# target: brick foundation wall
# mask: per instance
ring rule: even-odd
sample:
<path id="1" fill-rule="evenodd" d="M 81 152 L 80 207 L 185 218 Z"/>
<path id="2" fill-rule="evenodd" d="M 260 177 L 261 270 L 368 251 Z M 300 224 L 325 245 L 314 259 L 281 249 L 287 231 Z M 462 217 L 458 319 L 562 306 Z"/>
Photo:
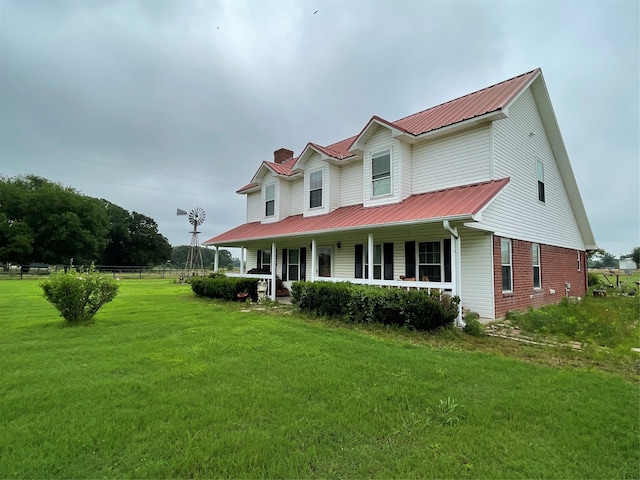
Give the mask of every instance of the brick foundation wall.
<path id="1" fill-rule="evenodd" d="M 532 243 L 520 240 L 511 239 L 512 249 L 513 291 L 509 293 L 502 293 L 501 242 L 502 237 L 494 236 L 493 241 L 494 267 L 495 314 L 496 318 L 503 318 L 508 310 L 525 310 L 529 307 L 539 307 L 547 304 L 558 303 L 566 295 L 565 286 L 566 281 L 571 284 L 568 295 L 583 297 L 587 292 L 586 252 L 580 250 L 580 270 L 578 270 L 578 250 L 540 244 L 541 282 L 541 289 L 534 289 L 533 280 Z"/>

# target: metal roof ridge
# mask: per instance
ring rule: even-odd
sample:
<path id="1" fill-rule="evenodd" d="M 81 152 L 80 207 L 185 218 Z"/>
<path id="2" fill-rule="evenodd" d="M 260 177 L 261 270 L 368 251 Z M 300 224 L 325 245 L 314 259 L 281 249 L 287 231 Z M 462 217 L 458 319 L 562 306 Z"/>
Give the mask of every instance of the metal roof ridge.
<path id="1" fill-rule="evenodd" d="M 413 113 L 405 116 L 392 122 L 393 123 L 400 122 L 407 119 L 424 113 L 437 108 L 465 98 L 479 93 L 496 87 L 500 85 L 504 84 L 533 73 L 540 70 L 540 68 L 536 68 L 536 69 L 523 73 L 489 86 L 480 89 L 475 91 L 455 98 L 430 107 L 418 112 Z"/>

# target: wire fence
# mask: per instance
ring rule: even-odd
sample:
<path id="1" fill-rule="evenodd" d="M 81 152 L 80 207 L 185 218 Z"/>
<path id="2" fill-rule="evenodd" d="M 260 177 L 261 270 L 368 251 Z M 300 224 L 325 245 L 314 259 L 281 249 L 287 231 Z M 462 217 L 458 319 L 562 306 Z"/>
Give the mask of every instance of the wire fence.
<path id="1" fill-rule="evenodd" d="M 142 266 L 95 265 L 95 268 L 100 272 L 113 276 L 113 278 L 126 279 L 136 278 L 141 279 L 145 278 L 149 279 L 154 278 L 167 278 L 180 279 L 184 274 L 184 269 L 167 266 L 160 266 L 154 267 Z M 51 273 L 63 270 L 69 266 L 61 265 L 40 265 L 5 266 L 0 269 L 0 278 L 11 279 L 18 279 L 41 278 L 49 276 Z M 202 276 L 213 272 L 213 269 L 206 269 L 199 272 Z"/>

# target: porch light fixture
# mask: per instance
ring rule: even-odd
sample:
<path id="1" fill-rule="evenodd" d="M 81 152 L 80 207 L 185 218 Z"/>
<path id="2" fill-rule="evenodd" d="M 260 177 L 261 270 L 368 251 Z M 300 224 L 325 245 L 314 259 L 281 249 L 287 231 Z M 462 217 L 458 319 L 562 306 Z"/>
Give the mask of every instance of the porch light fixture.
<path id="1" fill-rule="evenodd" d="M 339 240 L 336 244 L 337 248 L 340 249 L 341 247 L 341 243 Z"/>

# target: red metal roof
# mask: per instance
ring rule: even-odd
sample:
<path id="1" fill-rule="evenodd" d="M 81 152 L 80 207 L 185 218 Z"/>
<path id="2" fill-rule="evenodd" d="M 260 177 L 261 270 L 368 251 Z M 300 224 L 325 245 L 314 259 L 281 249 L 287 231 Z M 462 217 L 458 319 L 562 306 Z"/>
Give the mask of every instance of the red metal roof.
<path id="1" fill-rule="evenodd" d="M 502 190 L 509 181 L 509 178 L 455 187 L 411 196 L 401 202 L 395 204 L 371 207 L 365 207 L 361 204 L 339 208 L 325 215 L 306 217 L 302 215 L 290 216 L 279 222 L 262 224 L 258 221 L 241 225 L 206 241 L 205 245 L 223 244 L 227 242 L 237 242 L 317 232 L 374 226 L 400 224 L 408 222 L 431 221 L 469 217 L 477 213 Z"/>
<path id="2" fill-rule="evenodd" d="M 358 135 L 340 141 L 325 147 L 311 142 L 309 144 L 331 157 L 338 159 L 344 159 L 354 155 L 349 150 L 353 143 L 367 128 L 373 120 L 377 121 L 415 136 L 458 123 L 506 108 L 515 97 L 534 80 L 540 72 L 539 68 L 502 82 L 419 112 L 392 122 L 388 121 L 377 116 L 373 116 Z M 298 158 L 294 157 L 280 164 L 266 161 L 262 163 L 278 174 L 287 175 L 292 175 Z M 241 193 L 249 189 L 245 186 L 236 192 Z"/>
<path id="3" fill-rule="evenodd" d="M 540 72 L 539 68 L 486 88 L 403 118 L 391 123 L 396 127 L 406 130 L 414 135 L 418 135 L 473 118 L 502 109 L 506 108 L 509 104 L 535 77 Z"/>

